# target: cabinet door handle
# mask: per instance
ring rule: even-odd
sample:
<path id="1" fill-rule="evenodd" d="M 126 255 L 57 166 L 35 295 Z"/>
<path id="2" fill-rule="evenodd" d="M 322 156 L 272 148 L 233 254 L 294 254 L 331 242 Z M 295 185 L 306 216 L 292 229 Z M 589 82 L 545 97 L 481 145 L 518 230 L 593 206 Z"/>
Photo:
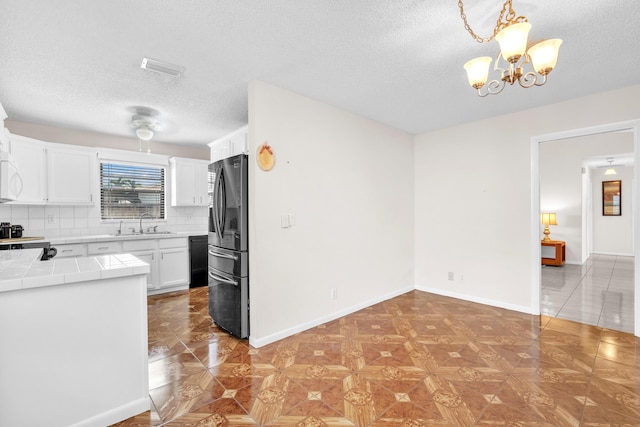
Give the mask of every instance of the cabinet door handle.
<path id="1" fill-rule="evenodd" d="M 151 259 L 154 260 L 154 253 L 151 253 Z"/>
<path id="2" fill-rule="evenodd" d="M 70 249 L 63 249 L 62 251 L 63 253 L 68 252 L 72 252 L 72 250 Z"/>
<path id="3" fill-rule="evenodd" d="M 98 250 L 107 250 L 110 248 L 108 247 L 99 247 Z"/>

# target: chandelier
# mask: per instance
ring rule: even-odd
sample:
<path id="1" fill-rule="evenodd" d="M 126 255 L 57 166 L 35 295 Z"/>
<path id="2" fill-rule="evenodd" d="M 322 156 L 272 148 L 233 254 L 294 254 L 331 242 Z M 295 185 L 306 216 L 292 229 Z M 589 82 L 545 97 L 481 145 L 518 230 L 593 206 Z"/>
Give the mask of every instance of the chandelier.
<path id="1" fill-rule="evenodd" d="M 464 65 L 470 85 L 477 90 L 479 96 L 483 97 L 500 93 L 508 83 L 512 85 L 517 82 L 521 86 L 525 88 L 544 85 L 547 81 L 547 77 L 556 65 L 561 39 L 548 39 L 535 44 L 527 49 L 527 40 L 531 25 L 525 16 L 516 16 L 512 6 L 512 0 L 506 0 L 498 18 L 493 34 L 487 38 L 480 37 L 472 30 L 467 21 L 462 0 L 458 0 L 461 18 L 464 22 L 465 28 L 476 41 L 480 43 L 489 42 L 495 38 L 501 49 L 495 59 L 494 71 L 501 71 L 500 79 L 491 80 L 487 85 L 489 70 L 492 59 L 491 57 L 480 57 L 470 60 Z M 525 72 L 527 64 L 533 69 Z M 481 89 L 486 85 L 486 92 L 482 94 Z"/>

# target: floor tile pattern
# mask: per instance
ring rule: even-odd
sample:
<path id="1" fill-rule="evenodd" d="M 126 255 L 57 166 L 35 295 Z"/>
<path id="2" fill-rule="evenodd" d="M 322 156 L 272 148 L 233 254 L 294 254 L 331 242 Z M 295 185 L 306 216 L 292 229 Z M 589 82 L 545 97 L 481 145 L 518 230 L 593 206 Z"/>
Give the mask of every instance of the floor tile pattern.
<path id="1" fill-rule="evenodd" d="M 213 326 L 207 312 L 207 287 L 149 298 L 149 364 L 152 410 L 119 423 L 118 427 L 147 426 L 182 427 L 263 426 L 338 427 L 347 426 L 419 426 L 546 427 L 577 426 L 640 426 L 640 340 L 629 334 L 548 316 L 534 316 L 417 291 L 413 291 L 256 350 L 244 340 L 235 339 Z"/>
<path id="2" fill-rule="evenodd" d="M 561 267 L 543 266 L 541 272 L 541 313 L 547 315 L 626 332 L 633 333 L 634 325 L 634 257 L 593 254 L 584 265 L 575 265 L 565 264 Z"/>

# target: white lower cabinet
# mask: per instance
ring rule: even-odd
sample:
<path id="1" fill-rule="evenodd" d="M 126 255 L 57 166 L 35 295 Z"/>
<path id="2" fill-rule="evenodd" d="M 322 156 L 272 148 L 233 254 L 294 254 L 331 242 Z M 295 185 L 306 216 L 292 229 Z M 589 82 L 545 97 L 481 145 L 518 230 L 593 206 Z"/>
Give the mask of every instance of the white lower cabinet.
<path id="1" fill-rule="evenodd" d="M 147 287 L 148 291 L 154 289 L 156 285 L 158 276 L 157 271 L 157 253 L 158 239 L 151 239 L 149 240 L 140 240 L 122 241 L 122 252 L 126 253 L 130 253 L 150 265 L 150 272 L 147 277 Z"/>
<path id="2" fill-rule="evenodd" d="M 57 251 L 56 258 L 60 258 L 81 257 L 87 255 L 87 249 L 86 244 L 64 244 L 62 245 L 54 245 Z"/>
<path id="3" fill-rule="evenodd" d="M 158 262 L 159 268 L 159 288 L 164 289 L 187 285 L 189 284 L 189 272 L 188 239 L 185 237 L 177 238 L 161 239 L 158 241 L 159 247 L 159 258 Z"/>
<path id="4" fill-rule="evenodd" d="M 118 241 L 107 241 L 101 242 L 91 243 L 87 244 L 87 255 L 93 256 L 94 255 L 121 253 L 122 251 L 122 242 Z"/>
<path id="5" fill-rule="evenodd" d="M 184 248 L 162 249 L 160 253 L 159 267 L 161 280 L 159 286 L 160 288 L 164 288 L 176 286 L 184 284 L 188 284 L 188 261 L 188 250 L 185 246 Z"/>
<path id="6" fill-rule="evenodd" d="M 171 238 L 135 240 L 111 241 L 71 244 L 55 244 L 57 251 L 56 257 L 65 258 L 118 253 L 129 253 L 150 264 L 150 272 L 147 278 L 147 290 L 150 295 L 180 290 L 189 288 L 189 264 L 188 241 L 186 237 Z"/>
<path id="7" fill-rule="evenodd" d="M 137 257 L 150 264 L 150 273 L 148 277 L 148 294 L 155 294 L 177 290 L 186 289 L 189 283 L 188 266 L 188 239 L 185 237 L 169 238 L 147 240 L 137 240 L 123 241 L 123 245 L 122 252 L 129 253 Z"/>
<path id="8" fill-rule="evenodd" d="M 157 270 L 156 251 L 152 250 L 148 251 L 130 252 L 130 253 L 150 265 L 150 271 L 147 277 L 147 289 L 149 290 L 154 289 L 155 284 L 157 279 Z"/>

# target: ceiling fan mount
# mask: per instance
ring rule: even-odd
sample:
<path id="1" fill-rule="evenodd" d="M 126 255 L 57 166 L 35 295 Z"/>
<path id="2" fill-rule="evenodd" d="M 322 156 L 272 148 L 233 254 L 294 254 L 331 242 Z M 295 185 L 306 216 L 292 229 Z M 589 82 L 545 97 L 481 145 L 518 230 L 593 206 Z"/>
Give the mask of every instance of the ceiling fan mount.
<path id="1" fill-rule="evenodd" d="M 131 117 L 131 127 L 135 128 L 136 135 L 142 140 L 150 140 L 153 136 L 154 132 L 161 130 L 161 124 L 153 116 L 157 115 L 157 111 L 143 107 L 138 107 L 135 114 Z"/>

